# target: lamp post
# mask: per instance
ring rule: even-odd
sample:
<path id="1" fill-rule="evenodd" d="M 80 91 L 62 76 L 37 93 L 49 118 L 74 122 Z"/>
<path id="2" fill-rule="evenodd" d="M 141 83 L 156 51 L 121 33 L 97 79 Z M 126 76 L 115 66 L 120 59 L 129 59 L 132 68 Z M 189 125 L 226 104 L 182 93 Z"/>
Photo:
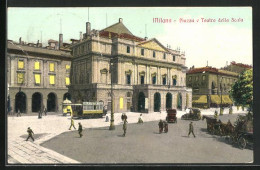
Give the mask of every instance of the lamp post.
<path id="1" fill-rule="evenodd" d="M 113 64 L 111 58 L 110 61 L 110 67 L 111 81 L 111 114 L 110 125 L 109 130 L 115 130 L 114 119 L 114 108 L 113 95 L 113 91 L 112 76 L 112 68 Z"/>

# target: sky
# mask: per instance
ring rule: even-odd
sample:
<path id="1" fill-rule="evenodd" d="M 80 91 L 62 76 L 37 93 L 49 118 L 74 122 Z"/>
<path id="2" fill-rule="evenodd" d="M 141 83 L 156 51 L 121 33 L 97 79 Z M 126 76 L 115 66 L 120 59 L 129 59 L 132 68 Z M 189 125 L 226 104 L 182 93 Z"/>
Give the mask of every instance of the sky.
<path id="1" fill-rule="evenodd" d="M 185 52 L 186 58 L 186 66 L 203 67 L 207 65 L 219 68 L 224 66 L 232 61 L 252 65 L 253 60 L 252 53 L 252 7 L 195 7 L 190 8 L 182 7 L 177 8 L 169 7 L 137 7 L 133 8 L 127 7 L 111 7 L 101 8 L 92 7 L 88 8 L 8 8 L 7 13 L 7 39 L 18 42 L 21 36 L 23 41 L 36 43 L 38 39 L 43 45 L 47 45 L 49 39 L 58 40 L 59 33 L 62 33 L 64 42 L 70 43 L 70 39 L 79 39 L 80 32 L 86 33 L 86 22 L 91 22 L 91 29 L 99 30 L 118 22 L 119 18 L 123 18 L 124 25 L 136 36 L 140 37 L 157 38 L 166 48 L 167 44 L 173 49 L 180 48 L 180 50 Z M 172 19 L 172 23 L 154 23 L 152 18 Z M 180 19 L 185 20 L 190 19 L 195 22 L 180 22 Z M 219 19 L 229 19 L 229 22 L 219 22 Z M 215 19 L 215 22 L 206 22 L 205 19 L 208 21 Z"/>

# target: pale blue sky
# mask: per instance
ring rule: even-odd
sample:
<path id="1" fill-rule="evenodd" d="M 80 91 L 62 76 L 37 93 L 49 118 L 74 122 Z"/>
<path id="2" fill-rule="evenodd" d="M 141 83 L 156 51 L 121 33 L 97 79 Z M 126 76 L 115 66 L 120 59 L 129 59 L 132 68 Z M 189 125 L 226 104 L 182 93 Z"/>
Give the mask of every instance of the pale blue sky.
<path id="1" fill-rule="evenodd" d="M 89 20 L 91 23 L 91 28 L 99 30 L 106 27 L 106 13 L 108 26 L 118 22 L 118 18 L 123 18 L 124 25 L 135 35 L 141 37 L 145 37 L 145 24 L 147 24 L 147 34 L 148 38 L 157 38 L 163 45 L 170 44 L 174 50 L 177 46 L 186 52 L 187 62 L 188 67 L 195 65 L 196 67 L 205 66 L 208 59 L 211 66 L 220 67 L 231 61 L 242 62 L 246 64 L 252 64 L 252 8 L 248 7 L 241 7 L 225 8 L 221 7 L 211 8 L 171 8 L 167 7 L 161 8 L 158 7 L 154 8 L 113 8 L 109 7 L 103 8 L 90 8 L 89 9 Z M 85 24 L 88 20 L 88 8 L 8 8 L 8 39 L 18 41 L 21 36 L 23 41 L 30 42 L 36 42 L 41 39 L 41 30 L 42 32 L 42 41 L 45 46 L 49 38 L 58 40 L 58 35 L 61 31 L 64 37 L 64 41 L 67 42 L 72 38 L 78 39 L 80 30 L 85 34 Z M 200 19 L 201 17 L 218 19 L 219 18 L 242 18 L 244 22 L 212 23 L 178 23 L 179 18 L 189 18 Z M 167 18 L 176 19 L 177 23 L 166 24 L 152 23 L 153 17 L 162 18 Z M 62 22 L 62 30 L 60 27 L 60 19 Z"/>

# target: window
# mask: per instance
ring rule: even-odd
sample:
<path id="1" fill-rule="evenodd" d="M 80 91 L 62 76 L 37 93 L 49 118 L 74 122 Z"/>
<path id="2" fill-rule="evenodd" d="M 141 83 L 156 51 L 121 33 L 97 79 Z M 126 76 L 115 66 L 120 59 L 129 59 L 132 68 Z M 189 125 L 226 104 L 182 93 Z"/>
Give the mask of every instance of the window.
<path id="1" fill-rule="evenodd" d="M 198 81 L 198 78 L 200 77 L 196 76 L 195 79 L 195 81 Z"/>
<path id="2" fill-rule="evenodd" d="M 163 57 L 165 60 L 166 58 L 166 54 L 164 52 Z"/>
<path id="3" fill-rule="evenodd" d="M 40 70 L 40 62 L 36 61 L 34 64 L 34 69 L 36 70 Z"/>
<path id="4" fill-rule="evenodd" d="M 203 81 L 205 81 L 205 77 L 207 76 L 203 75 L 202 78 Z"/>
<path id="5" fill-rule="evenodd" d="M 18 69 L 24 69 L 24 60 L 18 60 Z"/>
<path id="6" fill-rule="evenodd" d="M 70 65 L 65 65 L 66 71 L 67 72 L 71 71 L 70 70 Z"/>
<path id="7" fill-rule="evenodd" d="M 24 83 L 24 73 L 17 73 L 17 83 L 22 84 Z"/>
<path id="8" fill-rule="evenodd" d="M 55 85 L 55 75 L 50 75 L 49 77 L 50 85 Z"/>
<path id="9" fill-rule="evenodd" d="M 175 56 L 173 56 L 173 61 L 175 61 Z"/>
<path id="10" fill-rule="evenodd" d="M 189 79 L 189 81 L 192 81 L 192 76 L 190 76 Z"/>
<path id="11" fill-rule="evenodd" d="M 141 79 L 141 84 L 144 84 L 144 76 L 142 74 Z"/>
<path id="12" fill-rule="evenodd" d="M 141 49 L 141 55 L 144 56 L 144 49 Z"/>
<path id="13" fill-rule="evenodd" d="M 166 85 L 166 77 L 163 77 L 163 85 Z"/>
<path id="14" fill-rule="evenodd" d="M 173 78 L 173 85 L 176 86 L 177 82 L 176 78 Z"/>
<path id="15" fill-rule="evenodd" d="M 123 103 L 124 105 L 123 98 L 123 97 L 120 97 L 120 109 L 123 109 Z"/>
<path id="16" fill-rule="evenodd" d="M 35 80 L 35 84 L 38 85 L 41 83 L 41 74 L 34 74 Z"/>
<path id="17" fill-rule="evenodd" d="M 54 67 L 54 63 L 50 63 L 49 66 L 49 70 L 50 72 L 54 72 L 55 68 Z"/>
<path id="18" fill-rule="evenodd" d="M 153 56 L 155 59 L 156 55 L 155 51 L 153 51 L 153 52 Z"/>
<path id="19" fill-rule="evenodd" d="M 130 85 L 131 83 L 131 75 L 129 74 L 127 74 L 127 84 Z"/>
<path id="20" fill-rule="evenodd" d="M 66 86 L 70 85 L 70 78 L 68 77 L 66 77 L 65 82 Z"/>
<path id="21" fill-rule="evenodd" d="M 127 53 L 130 53 L 130 46 L 127 46 Z"/>
<path id="22" fill-rule="evenodd" d="M 153 76 L 152 79 L 152 84 L 156 84 L 156 76 Z"/>

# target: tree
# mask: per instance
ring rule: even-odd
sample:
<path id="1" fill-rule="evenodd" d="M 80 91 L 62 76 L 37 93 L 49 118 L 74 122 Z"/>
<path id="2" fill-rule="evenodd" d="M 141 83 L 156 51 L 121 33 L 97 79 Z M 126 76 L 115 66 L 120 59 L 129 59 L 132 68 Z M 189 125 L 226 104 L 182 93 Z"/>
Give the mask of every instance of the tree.
<path id="1" fill-rule="evenodd" d="M 253 102 L 253 78 L 252 69 L 250 69 L 243 72 L 239 75 L 238 81 L 236 81 L 232 87 L 231 91 L 231 95 L 235 103 L 235 104 L 244 106 L 247 105 L 250 107 L 250 111 L 251 110 Z"/>

